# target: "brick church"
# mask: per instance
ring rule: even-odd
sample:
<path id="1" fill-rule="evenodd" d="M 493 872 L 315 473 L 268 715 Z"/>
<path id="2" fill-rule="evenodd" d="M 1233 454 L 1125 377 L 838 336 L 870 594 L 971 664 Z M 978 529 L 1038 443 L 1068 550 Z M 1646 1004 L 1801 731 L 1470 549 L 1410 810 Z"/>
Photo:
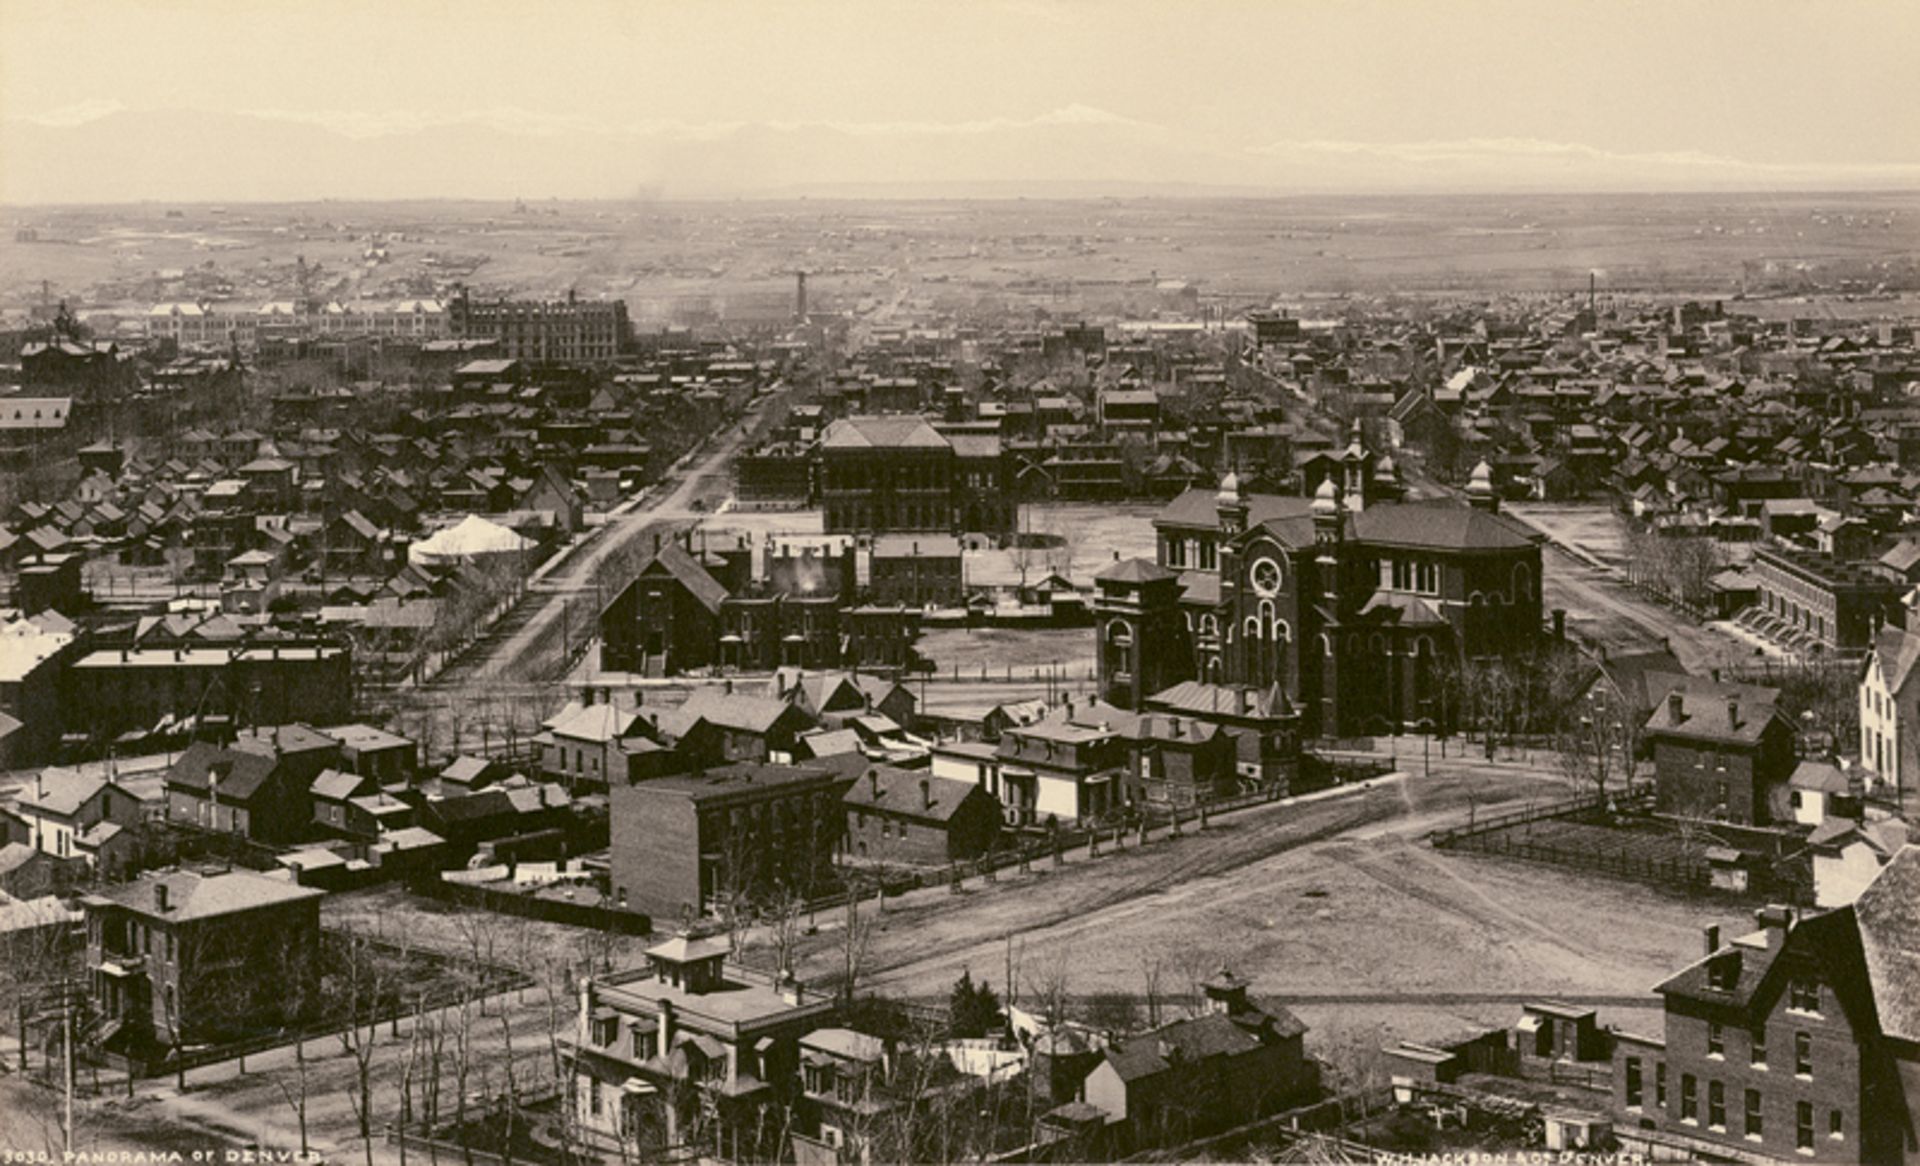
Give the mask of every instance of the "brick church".
<path id="1" fill-rule="evenodd" d="M 1466 660 L 1529 656 L 1542 641 L 1540 535 L 1500 512 L 1486 464 L 1475 470 L 1464 505 L 1451 500 L 1405 501 L 1390 459 L 1368 452 L 1356 436 L 1335 472 L 1324 475 L 1312 497 L 1243 494 L 1231 473 L 1216 492 L 1197 488 L 1179 496 L 1156 518 L 1157 560 L 1119 561 L 1097 576 L 1098 672 L 1102 698 L 1132 710 L 1150 706 L 1157 694 L 1186 681 L 1263 690 L 1295 706 L 1303 734 L 1336 737 L 1443 728 L 1457 712 L 1440 692 L 1446 671 Z"/>

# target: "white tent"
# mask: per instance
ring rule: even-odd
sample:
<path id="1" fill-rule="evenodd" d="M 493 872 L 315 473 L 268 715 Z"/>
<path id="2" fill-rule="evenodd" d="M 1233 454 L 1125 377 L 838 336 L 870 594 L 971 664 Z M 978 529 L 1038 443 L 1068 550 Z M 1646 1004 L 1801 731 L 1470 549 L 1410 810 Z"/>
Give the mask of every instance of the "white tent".
<path id="1" fill-rule="evenodd" d="M 470 515 L 456 525 L 444 529 L 409 548 L 409 562 L 424 566 L 444 566 L 460 561 L 475 561 L 501 555 L 518 554 L 534 546 L 533 541 L 477 515 Z"/>

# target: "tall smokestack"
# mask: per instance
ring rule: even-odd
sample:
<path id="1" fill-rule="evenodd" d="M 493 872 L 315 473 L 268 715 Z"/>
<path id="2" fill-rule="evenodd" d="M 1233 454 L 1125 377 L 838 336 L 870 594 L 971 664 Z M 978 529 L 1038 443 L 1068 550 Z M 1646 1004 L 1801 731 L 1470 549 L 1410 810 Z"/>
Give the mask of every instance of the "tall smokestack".
<path id="1" fill-rule="evenodd" d="M 797 321 L 805 322 L 808 317 L 807 288 L 807 274 L 803 271 L 796 271 L 796 296 L 795 317 Z"/>

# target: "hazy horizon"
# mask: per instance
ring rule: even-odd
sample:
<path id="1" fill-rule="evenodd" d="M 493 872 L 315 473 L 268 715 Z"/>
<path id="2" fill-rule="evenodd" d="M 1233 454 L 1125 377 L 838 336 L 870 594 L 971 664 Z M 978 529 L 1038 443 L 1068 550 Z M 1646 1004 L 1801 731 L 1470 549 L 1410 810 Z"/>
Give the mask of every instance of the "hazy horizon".
<path id="1" fill-rule="evenodd" d="M 1289 195 L 1890 191 L 1920 189 L 1920 114 L 1907 69 L 1920 7 L 1891 1 L 1719 3 L 1317 2 L 1001 0 L 957 6 L 860 0 L 633 3 L 579 0 L 549 6 L 296 0 L 264 7 L 235 0 L 88 0 L 58 8 L 0 0 L 0 201 L 8 204 L 377 200 L 1046 196 L 1051 191 L 1245 197 Z"/>

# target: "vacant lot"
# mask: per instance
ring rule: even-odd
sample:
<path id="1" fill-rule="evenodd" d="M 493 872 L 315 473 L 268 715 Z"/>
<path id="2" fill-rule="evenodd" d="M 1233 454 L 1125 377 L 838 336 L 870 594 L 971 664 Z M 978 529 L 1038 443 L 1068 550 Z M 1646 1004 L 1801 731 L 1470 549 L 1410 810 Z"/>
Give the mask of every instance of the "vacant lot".
<path id="1" fill-rule="evenodd" d="M 1505 860 L 1434 853 L 1421 838 L 1435 825 L 1463 818 L 1469 789 L 1481 809 L 1561 793 L 1539 774 L 1449 766 L 1431 778 L 1409 778 L 1316 802 L 1264 808 L 1216 820 L 1204 835 L 1157 841 L 1091 862 L 1079 851 L 1067 866 L 972 886 L 963 897 L 924 891 L 891 907 L 872 943 L 871 983 L 882 990 L 915 995 L 942 994 L 963 969 L 1002 985 L 1012 964 L 1014 995 L 1028 999 L 1058 983 L 1072 994 L 1141 993 L 1154 973 L 1163 992 L 1183 992 L 1223 964 L 1252 979 L 1260 991 L 1293 1005 L 1326 1041 L 1375 1029 L 1432 1040 L 1469 1026 L 1511 1022 L 1521 996 L 1605 1000 L 1608 1020 L 1638 1025 L 1647 1021 L 1651 985 L 1697 953 L 1703 923 L 1735 924 L 1726 909 L 1646 888 Z M 839 954 L 840 920 L 824 918 L 809 971 L 826 975 Z"/>
<path id="2" fill-rule="evenodd" d="M 1071 678 L 1082 678 L 1094 665 L 1092 628 L 1045 629 L 1016 629 L 993 627 L 941 628 L 924 632 L 917 644 L 918 650 L 937 665 L 937 676 L 944 679 L 953 677 L 991 679 L 1005 676 L 1010 668 L 1017 675 L 1029 674 L 1034 667 L 1061 666 Z"/>

